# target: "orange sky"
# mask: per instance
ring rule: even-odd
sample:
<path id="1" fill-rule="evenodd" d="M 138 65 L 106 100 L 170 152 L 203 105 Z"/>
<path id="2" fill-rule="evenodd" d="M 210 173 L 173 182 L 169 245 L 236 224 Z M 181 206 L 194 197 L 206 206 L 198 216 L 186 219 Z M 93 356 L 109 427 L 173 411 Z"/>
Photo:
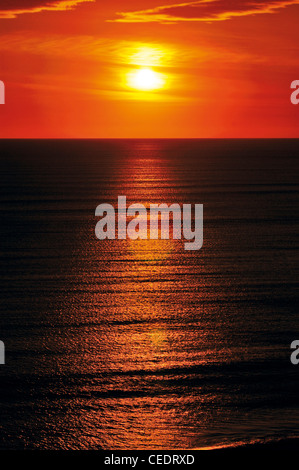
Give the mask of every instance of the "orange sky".
<path id="1" fill-rule="evenodd" d="M 6 85 L 6 104 L 0 106 L 0 136 L 6 138 L 55 138 L 174 137 L 299 137 L 299 106 L 290 104 L 291 82 L 299 78 L 298 62 L 299 54 L 298 26 L 299 20 L 299 1 L 207 0 L 180 3 L 173 0 L 95 0 L 0 0 L 0 78 Z M 145 67 L 157 72 L 163 77 L 164 87 L 153 91 L 141 91 L 131 86 L 128 77 Z"/>

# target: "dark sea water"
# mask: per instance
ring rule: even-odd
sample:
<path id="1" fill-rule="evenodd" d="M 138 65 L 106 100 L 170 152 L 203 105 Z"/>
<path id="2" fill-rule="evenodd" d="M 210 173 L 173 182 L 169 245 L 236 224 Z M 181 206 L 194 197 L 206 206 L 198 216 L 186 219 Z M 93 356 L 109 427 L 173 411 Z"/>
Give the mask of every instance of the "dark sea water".
<path id="1" fill-rule="evenodd" d="M 0 365 L 0 449 L 187 449 L 299 437 L 299 367 L 290 363 L 290 342 L 299 338 L 298 291 L 299 140 L 160 140 L 70 141 L 2 141 L 0 146 L 1 196 L 1 321 L 0 338 L 6 344 L 6 365 Z M 182 240 L 97 240 L 95 236 L 95 206 L 105 202 L 116 205 L 118 195 L 126 195 L 128 202 L 204 204 L 204 247 L 198 251 L 185 251 Z"/>

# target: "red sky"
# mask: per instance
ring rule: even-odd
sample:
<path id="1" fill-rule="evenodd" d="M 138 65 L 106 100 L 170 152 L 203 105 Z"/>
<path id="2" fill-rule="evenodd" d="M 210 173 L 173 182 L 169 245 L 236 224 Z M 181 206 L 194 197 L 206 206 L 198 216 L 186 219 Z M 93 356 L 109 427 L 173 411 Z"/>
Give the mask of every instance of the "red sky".
<path id="1" fill-rule="evenodd" d="M 6 104 L 0 106 L 0 136 L 5 138 L 146 137 L 299 137 L 299 106 L 290 104 L 291 82 L 299 78 L 299 43 L 298 39 L 299 1 L 208 0 L 179 2 L 174 0 L 95 0 L 46 0 L 0 0 L 0 78 L 6 86 Z M 163 77 L 164 87 L 154 91 L 141 91 L 131 86 L 129 78 L 142 68 L 149 68 Z"/>

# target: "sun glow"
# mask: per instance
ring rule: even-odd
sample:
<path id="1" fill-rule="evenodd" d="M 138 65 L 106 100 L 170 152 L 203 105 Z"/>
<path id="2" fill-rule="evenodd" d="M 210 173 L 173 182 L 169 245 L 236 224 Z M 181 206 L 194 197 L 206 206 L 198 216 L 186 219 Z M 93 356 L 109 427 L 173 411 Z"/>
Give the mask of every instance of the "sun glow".
<path id="1" fill-rule="evenodd" d="M 160 89 L 165 86 L 165 80 L 163 74 L 156 72 L 148 67 L 146 68 L 142 68 L 136 71 L 132 72 L 128 74 L 128 83 L 130 87 L 138 90 L 145 91 L 151 91 Z"/>

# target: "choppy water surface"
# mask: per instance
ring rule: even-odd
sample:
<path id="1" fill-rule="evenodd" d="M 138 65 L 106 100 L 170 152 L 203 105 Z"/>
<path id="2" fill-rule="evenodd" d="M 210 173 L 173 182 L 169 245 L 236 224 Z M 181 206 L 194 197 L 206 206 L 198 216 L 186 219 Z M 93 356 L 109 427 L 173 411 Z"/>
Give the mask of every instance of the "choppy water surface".
<path id="1" fill-rule="evenodd" d="M 193 448 L 298 435 L 299 368 L 290 363 L 290 343 L 299 337 L 298 304 L 298 161 L 299 141 L 238 141 L 226 140 L 188 141 L 135 140 L 125 141 L 1 141 L 1 322 L 0 339 L 6 343 L 6 366 L 0 366 L 1 449 L 158 449 Z M 118 195 L 126 195 L 129 203 L 204 203 L 204 247 L 198 251 L 184 251 L 183 241 L 148 240 L 98 241 L 94 235 L 96 205 L 105 202 L 116 205 Z"/>

